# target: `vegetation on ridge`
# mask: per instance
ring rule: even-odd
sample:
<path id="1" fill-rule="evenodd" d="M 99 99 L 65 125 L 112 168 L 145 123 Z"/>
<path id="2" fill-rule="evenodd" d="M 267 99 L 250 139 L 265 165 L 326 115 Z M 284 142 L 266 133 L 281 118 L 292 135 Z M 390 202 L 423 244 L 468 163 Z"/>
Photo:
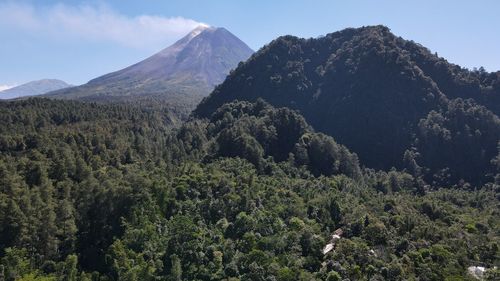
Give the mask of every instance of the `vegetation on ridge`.
<path id="1" fill-rule="evenodd" d="M 499 265 L 499 211 L 500 190 L 498 184 L 490 183 L 476 190 L 476 186 L 451 189 L 424 186 L 422 178 L 412 176 L 412 171 L 378 171 L 360 168 L 356 155 L 324 134 L 314 132 L 299 114 L 286 108 L 276 109 L 261 101 L 255 103 L 239 102 L 224 105 L 205 120 L 192 120 L 177 127 L 167 112 L 124 105 L 104 105 L 31 99 L 26 101 L 0 103 L 0 246 L 0 278 L 6 280 L 372 280 L 471 280 L 465 271 L 469 265 L 481 265 L 491 268 Z M 332 251 L 324 255 L 322 250 L 338 227 L 344 232 Z M 487 278 L 494 281 L 499 273 L 491 269 Z"/>
<path id="2" fill-rule="evenodd" d="M 194 112 L 195 116 L 208 118 L 222 104 L 235 100 L 255 101 L 260 98 L 276 107 L 288 107 L 299 111 L 316 130 L 329 135 L 358 155 L 362 164 L 375 169 L 406 168 L 409 155 L 415 155 L 414 161 L 421 167 L 420 171 L 428 182 L 434 181 L 440 185 L 455 185 L 465 181 L 477 186 L 491 181 L 495 168 L 490 162 L 497 154 L 496 146 L 500 137 L 500 72 L 488 73 L 483 70 L 470 71 L 449 63 L 420 45 L 393 35 L 388 28 L 381 26 L 347 29 L 314 39 L 301 39 L 291 36 L 280 37 L 261 49 L 246 62 L 242 64 L 208 97 L 204 99 Z"/>

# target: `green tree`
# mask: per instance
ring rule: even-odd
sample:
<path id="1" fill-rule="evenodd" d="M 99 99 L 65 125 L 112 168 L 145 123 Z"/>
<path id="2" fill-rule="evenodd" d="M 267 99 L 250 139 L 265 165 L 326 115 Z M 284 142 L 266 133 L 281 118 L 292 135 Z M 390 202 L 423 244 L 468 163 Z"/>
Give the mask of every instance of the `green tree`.
<path id="1" fill-rule="evenodd" d="M 181 281 L 182 279 L 182 271 L 181 262 L 178 256 L 174 254 L 170 256 L 171 265 L 170 274 L 170 280 L 173 281 Z"/>

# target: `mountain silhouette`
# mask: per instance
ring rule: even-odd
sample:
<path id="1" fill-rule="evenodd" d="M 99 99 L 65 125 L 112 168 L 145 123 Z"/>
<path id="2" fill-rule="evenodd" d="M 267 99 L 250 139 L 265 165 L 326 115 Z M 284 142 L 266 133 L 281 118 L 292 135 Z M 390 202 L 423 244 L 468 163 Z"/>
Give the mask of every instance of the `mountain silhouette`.
<path id="1" fill-rule="evenodd" d="M 417 43 L 395 36 L 386 26 L 369 26 L 360 28 L 350 28 L 315 39 L 303 39 L 292 36 L 280 37 L 261 49 L 245 63 L 241 65 L 196 108 L 193 116 L 208 117 L 223 104 L 235 100 L 254 101 L 261 98 L 276 107 L 287 107 L 298 110 L 315 129 L 330 135 L 359 155 L 362 164 L 376 169 L 388 169 L 392 167 L 403 167 L 414 160 L 430 169 L 432 175 L 442 173 L 448 178 L 478 180 L 492 169 L 490 161 L 497 153 L 496 145 L 500 136 L 500 124 L 497 116 L 500 111 L 500 72 L 488 73 L 482 69 L 470 71 L 448 62 Z M 444 155 L 453 145 L 455 152 Z M 434 135 L 428 125 L 438 129 Z M 460 122 L 461 126 L 454 126 L 453 120 Z M 465 155 L 476 155 L 472 161 Z M 446 169 L 454 170 L 450 176 Z M 437 121 L 440 115 L 443 121 Z"/>
<path id="2" fill-rule="evenodd" d="M 115 100 L 146 97 L 153 97 L 168 100 L 184 100 L 189 101 L 198 99 L 207 94 L 218 84 L 222 82 L 231 69 L 235 68 L 239 62 L 246 60 L 253 52 L 247 45 L 227 30 L 223 28 L 218 28 L 206 26 L 200 26 L 172 45 L 144 60 L 121 70 L 98 77 L 81 86 L 50 93 L 49 97 L 58 98 L 88 100 Z"/>

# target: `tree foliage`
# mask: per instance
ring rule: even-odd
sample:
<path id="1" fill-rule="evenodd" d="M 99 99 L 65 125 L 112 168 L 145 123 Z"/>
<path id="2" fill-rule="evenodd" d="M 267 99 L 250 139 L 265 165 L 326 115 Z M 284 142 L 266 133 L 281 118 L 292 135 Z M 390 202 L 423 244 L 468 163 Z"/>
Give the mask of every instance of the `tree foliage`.
<path id="1" fill-rule="evenodd" d="M 0 164 L 0 277 L 5 280 L 342 280 L 467 280 L 467 266 L 480 264 L 490 268 L 499 265 L 499 189 L 493 182 L 471 189 L 430 188 L 420 184 L 419 165 L 426 156 L 408 150 L 408 162 L 415 164 L 414 169 L 381 171 L 360 168 L 356 155 L 327 135 L 314 132 L 297 112 L 283 108 L 276 109 L 261 101 L 255 103 L 237 102 L 224 105 L 207 120 L 192 120 L 176 127 L 166 112 L 128 105 L 105 105 L 32 99 L 0 104 Z M 338 228 L 344 230 L 333 251 L 323 255 L 323 249 Z M 452 123 L 443 122 L 441 128 L 451 128 Z"/>
<path id="2" fill-rule="evenodd" d="M 315 39 L 302 39 L 291 36 L 282 36 L 265 46 L 229 75 L 227 79 L 199 104 L 194 112 L 194 116 L 208 118 L 223 104 L 236 100 L 253 102 L 261 98 L 276 107 L 287 107 L 299 111 L 316 130 L 331 136 L 338 142 L 357 154 L 362 164 L 371 168 L 388 170 L 393 167 L 405 168 L 405 151 L 413 151 L 422 157 L 414 159 L 421 167 L 420 175 L 427 181 L 445 185 L 457 185 L 463 182 L 480 185 L 491 180 L 493 176 L 490 160 L 497 155 L 494 146 L 498 143 L 500 128 L 500 72 L 490 73 L 480 69 L 471 71 L 450 63 L 434 54 L 424 47 L 412 41 L 408 41 L 394 35 L 385 26 L 370 26 L 359 28 L 350 28 Z"/>

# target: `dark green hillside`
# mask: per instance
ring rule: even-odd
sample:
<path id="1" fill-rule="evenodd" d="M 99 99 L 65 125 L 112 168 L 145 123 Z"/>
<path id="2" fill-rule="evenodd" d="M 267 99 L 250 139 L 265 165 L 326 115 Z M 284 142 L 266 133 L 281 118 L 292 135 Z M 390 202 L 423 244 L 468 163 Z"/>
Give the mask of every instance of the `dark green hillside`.
<path id="1" fill-rule="evenodd" d="M 302 39 L 291 36 L 280 37 L 263 48 L 246 62 L 242 64 L 198 106 L 193 115 L 200 117 L 208 117 L 220 106 L 235 99 L 253 101 L 261 98 L 275 106 L 283 106 L 298 110 L 315 129 L 332 136 L 339 142 L 358 154 L 361 163 L 369 167 L 387 169 L 394 167 L 405 167 L 404 156 L 406 151 L 416 150 L 420 154 L 426 154 L 434 148 L 424 146 L 425 140 L 416 139 L 422 136 L 421 125 L 431 112 L 445 112 L 456 103 L 455 98 L 471 99 L 469 108 L 483 113 L 475 115 L 480 120 L 464 119 L 463 127 L 474 127 L 478 134 L 475 145 L 471 146 L 460 136 L 446 141 L 461 150 L 454 150 L 453 156 L 442 152 L 437 163 L 431 162 L 432 155 L 416 161 L 422 166 L 427 178 L 437 177 L 443 168 L 450 168 L 450 182 L 454 184 L 460 179 L 477 184 L 491 180 L 491 160 L 496 154 L 491 148 L 497 144 L 500 128 L 498 117 L 487 112 L 499 113 L 500 82 L 499 73 L 487 73 L 481 70 L 469 71 L 447 62 L 420 45 L 393 35 L 387 27 L 374 26 L 354 29 L 347 29 L 315 39 Z M 471 154 L 482 155 L 473 160 L 473 171 L 465 173 L 456 166 L 467 161 Z"/>
<path id="2" fill-rule="evenodd" d="M 316 176 L 325 175 L 343 174 L 355 178 L 360 175 L 360 171 L 357 156 L 335 142 L 331 137 L 315 132 L 308 126 L 303 117 L 287 108 L 275 109 L 260 100 L 253 104 L 246 102 L 239 102 L 227 104 L 218 109 L 212 117 L 207 130 L 208 137 L 213 139 L 213 144 L 208 149 L 208 157 L 238 157 L 245 158 L 260 169 L 265 169 L 265 159 L 270 156 L 276 162 L 287 161 L 297 166 L 304 166 Z"/>
<path id="3" fill-rule="evenodd" d="M 398 170 L 379 171 L 360 169 L 356 155 L 330 137 L 313 131 L 300 114 L 287 108 L 274 108 L 263 102 L 236 102 L 223 105 L 209 119 L 177 124 L 170 112 L 157 107 L 145 107 L 31 99 L 0 104 L 0 280 L 228 280 L 282 280 L 470 280 L 466 267 L 480 265 L 490 268 L 500 265 L 500 212 L 499 208 L 500 188 L 491 183 L 477 189 L 427 188 L 419 178 Z M 448 130 L 453 137 L 464 129 L 453 125 L 452 116 L 475 119 L 487 113 L 460 102 L 445 112 L 432 113 L 420 126 L 423 132 L 434 121 L 436 134 L 426 133 L 429 143 Z M 343 230 L 333 250 L 324 255 L 323 250 L 336 229 Z M 486 280 L 498 280 L 498 270 L 488 270 Z M 468 135 L 472 142 L 482 136 Z"/>
<path id="4" fill-rule="evenodd" d="M 438 185 L 451 185 L 455 183 L 459 183 L 462 178 L 473 183 L 491 181 L 496 170 L 491 160 L 498 153 L 497 146 L 500 140 L 500 118 L 482 106 L 478 106 L 469 100 L 455 99 L 450 102 L 445 110 L 439 111 L 432 111 L 423 119 L 419 122 L 413 149 L 421 154 L 416 158 L 417 162 L 431 172 L 426 172 L 428 181 Z"/>

